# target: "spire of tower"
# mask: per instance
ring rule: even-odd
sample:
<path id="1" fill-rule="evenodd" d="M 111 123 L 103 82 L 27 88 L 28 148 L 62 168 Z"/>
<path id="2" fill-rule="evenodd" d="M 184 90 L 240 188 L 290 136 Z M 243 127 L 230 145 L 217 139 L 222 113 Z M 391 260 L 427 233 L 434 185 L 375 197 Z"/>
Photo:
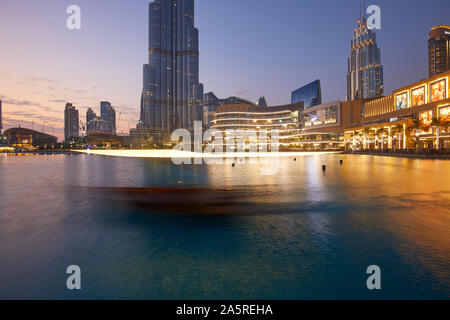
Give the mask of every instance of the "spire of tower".
<path id="1" fill-rule="evenodd" d="M 365 18 L 366 10 L 366 5 L 365 2 L 366 4 L 365 0 L 363 0 L 363 18 Z"/>
<path id="2" fill-rule="evenodd" d="M 359 19 L 363 18 L 362 17 L 361 6 L 361 0 L 359 0 L 359 4 L 360 8 L 359 7 L 360 11 L 360 14 Z"/>

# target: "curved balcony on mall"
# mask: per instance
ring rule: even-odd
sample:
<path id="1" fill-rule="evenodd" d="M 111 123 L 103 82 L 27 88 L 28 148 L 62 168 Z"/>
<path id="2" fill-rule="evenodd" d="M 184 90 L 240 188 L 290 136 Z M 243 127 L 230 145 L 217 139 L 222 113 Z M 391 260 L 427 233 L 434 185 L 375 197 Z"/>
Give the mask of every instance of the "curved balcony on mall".
<path id="1" fill-rule="evenodd" d="M 234 104 L 219 106 L 216 113 L 214 115 L 211 124 L 211 129 L 215 129 L 220 131 L 233 130 L 267 130 L 276 129 L 280 131 L 280 133 L 287 133 L 298 130 L 300 129 L 299 122 L 299 118 L 301 114 L 302 107 L 302 103 L 296 103 L 287 105 L 270 107 L 261 107 L 245 104 Z"/>

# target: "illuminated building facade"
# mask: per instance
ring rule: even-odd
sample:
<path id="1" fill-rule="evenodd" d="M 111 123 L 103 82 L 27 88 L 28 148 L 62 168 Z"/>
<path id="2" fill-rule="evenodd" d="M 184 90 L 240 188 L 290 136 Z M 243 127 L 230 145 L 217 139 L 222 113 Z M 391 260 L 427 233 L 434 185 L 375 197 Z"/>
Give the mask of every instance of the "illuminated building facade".
<path id="1" fill-rule="evenodd" d="M 141 119 L 137 131 L 141 132 L 148 132 L 157 137 L 166 136 L 175 129 L 182 128 L 193 130 L 194 121 L 202 121 L 203 108 L 202 104 L 203 96 L 203 86 L 199 81 L 199 39 L 198 30 L 194 25 L 194 0 L 155 0 L 149 4 L 148 64 L 143 66 L 143 87 L 141 103 Z"/>
<path id="2" fill-rule="evenodd" d="M 302 127 L 305 129 L 312 128 L 319 129 L 331 125 L 340 125 L 340 102 L 336 101 L 321 105 L 316 106 L 303 111 L 303 123 Z"/>
<path id="3" fill-rule="evenodd" d="M 318 149 L 322 150 L 327 149 L 344 149 L 344 133 L 345 129 L 361 122 L 361 113 L 364 103 L 368 100 L 355 100 L 351 101 L 335 101 L 326 103 L 302 110 L 302 137 L 304 149 Z"/>
<path id="4" fill-rule="evenodd" d="M 450 25 L 440 25 L 432 28 L 429 34 L 428 47 L 429 71 L 429 77 L 433 77 L 449 70 L 450 70 Z"/>
<path id="5" fill-rule="evenodd" d="M 85 138 L 86 143 L 92 147 L 93 146 L 119 147 L 123 145 L 124 144 L 124 140 L 125 138 L 117 135 L 117 134 L 105 132 L 96 131 L 88 134 Z"/>
<path id="6" fill-rule="evenodd" d="M 383 67 L 381 64 L 381 59 L 380 50 L 377 45 L 375 33 L 367 27 L 367 22 L 365 17 L 361 17 L 358 21 L 356 29 L 354 29 L 354 37 L 351 41 L 351 53 L 348 60 L 347 83 L 347 101 L 353 100 L 375 98 L 383 96 Z"/>
<path id="7" fill-rule="evenodd" d="M 292 129 L 299 130 L 299 120 L 301 108 L 300 109 L 301 104 L 295 104 L 283 106 L 271 107 L 256 107 L 252 105 L 242 104 L 228 104 L 230 105 L 219 106 L 213 120 L 211 128 L 223 131 L 230 129 L 277 129 L 281 130 L 286 129 Z"/>
<path id="8" fill-rule="evenodd" d="M 244 135 L 247 130 L 268 130 L 268 135 L 274 129 L 278 130 L 278 134 L 281 150 L 345 150 L 344 133 L 346 129 L 360 124 L 363 107 L 368 100 L 356 100 L 352 101 L 335 101 L 304 109 L 302 102 L 288 105 L 273 107 L 259 107 L 247 104 L 219 106 L 212 122 L 211 129 L 219 130 L 222 134 L 226 135 L 228 130 L 235 130 Z"/>
<path id="9" fill-rule="evenodd" d="M 57 143 L 57 137 L 40 132 L 35 131 L 30 129 L 22 128 L 11 128 L 5 131 L 4 135 L 5 135 L 7 141 L 9 146 L 24 148 L 34 148 L 38 146 L 47 145 L 51 145 Z"/>
<path id="10" fill-rule="evenodd" d="M 389 150 L 442 149 L 450 149 L 450 99 L 449 92 L 450 70 L 435 76 L 396 90 L 389 96 L 366 102 L 363 107 L 361 122 L 346 129 L 345 136 L 346 148 L 353 150 Z"/>
<path id="11" fill-rule="evenodd" d="M 239 136 L 244 136 L 249 132 L 260 132 L 267 131 L 267 134 L 270 138 L 274 130 L 277 130 L 281 149 L 282 147 L 289 148 L 298 145 L 298 138 L 301 134 L 300 119 L 303 106 L 302 102 L 283 106 L 261 107 L 249 104 L 229 104 L 217 107 L 217 111 L 214 115 L 211 125 L 211 129 L 218 130 L 225 136 L 231 134 Z"/>

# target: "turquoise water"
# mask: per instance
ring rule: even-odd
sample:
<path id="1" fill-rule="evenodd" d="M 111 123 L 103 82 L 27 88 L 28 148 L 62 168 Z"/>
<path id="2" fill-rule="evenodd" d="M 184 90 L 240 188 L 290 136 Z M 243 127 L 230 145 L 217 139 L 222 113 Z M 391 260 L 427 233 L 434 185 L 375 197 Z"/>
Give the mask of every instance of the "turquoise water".
<path id="1" fill-rule="evenodd" d="M 262 176 L 259 165 L 193 165 L 175 166 L 168 160 L 152 160 L 80 155 L 57 155 L 53 156 L 0 156 L 0 298 L 51 299 L 365 299 L 450 299 L 450 161 L 441 161 L 349 155 L 318 155 L 281 159 L 278 174 L 271 176 Z M 134 206 L 88 187 L 127 187 L 184 187 L 247 188 L 250 197 L 247 205 L 230 217 L 166 215 Z M 66 287 L 66 267 L 77 264 L 82 269 L 82 290 L 70 292 Z M 369 291 L 366 286 L 366 268 L 371 265 L 380 265 L 382 291 Z M 322 172 L 322 164 L 327 164 L 327 172 Z"/>

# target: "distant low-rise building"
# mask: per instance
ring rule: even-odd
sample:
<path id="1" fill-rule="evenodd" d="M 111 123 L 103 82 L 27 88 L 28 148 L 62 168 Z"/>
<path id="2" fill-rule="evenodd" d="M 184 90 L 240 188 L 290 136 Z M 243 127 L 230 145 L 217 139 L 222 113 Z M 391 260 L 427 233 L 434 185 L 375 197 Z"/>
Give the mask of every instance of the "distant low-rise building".
<path id="1" fill-rule="evenodd" d="M 114 147 L 118 147 L 123 145 L 123 137 L 117 135 L 112 133 L 100 132 L 92 132 L 87 135 L 85 139 L 86 144 L 90 145 L 91 146 L 101 146 Z"/>
<path id="2" fill-rule="evenodd" d="M 4 135 L 9 146 L 16 147 L 25 148 L 29 148 L 48 145 L 57 144 L 57 137 L 40 132 L 33 130 L 19 127 L 17 128 L 11 128 L 5 131 Z"/>

